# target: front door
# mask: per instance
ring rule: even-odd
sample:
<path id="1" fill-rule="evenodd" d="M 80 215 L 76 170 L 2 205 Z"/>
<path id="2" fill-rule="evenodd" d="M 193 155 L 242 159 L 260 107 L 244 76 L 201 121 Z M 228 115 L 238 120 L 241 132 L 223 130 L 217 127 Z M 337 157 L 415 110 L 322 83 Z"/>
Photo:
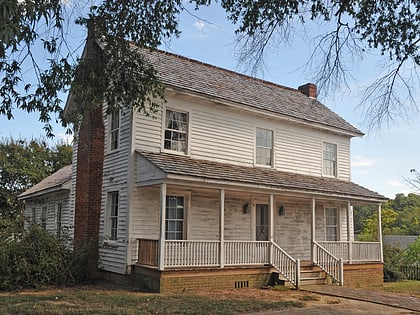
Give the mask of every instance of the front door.
<path id="1" fill-rule="evenodd" d="M 256 241 L 268 241 L 268 205 L 266 204 L 256 204 Z"/>

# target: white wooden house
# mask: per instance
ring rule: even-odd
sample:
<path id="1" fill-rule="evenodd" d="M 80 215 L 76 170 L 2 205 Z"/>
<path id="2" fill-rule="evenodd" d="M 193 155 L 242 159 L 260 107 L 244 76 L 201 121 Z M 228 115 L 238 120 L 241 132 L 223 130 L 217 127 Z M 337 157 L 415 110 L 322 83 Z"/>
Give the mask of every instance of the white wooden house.
<path id="1" fill-rule="evenodd" d="M 147 57 L 157 70 L 166 88 L 166 101 L 155 116 L 146 116 L 126 109 L 106 116 L 105 108 L 91 117 L 87 128 L 80 131 L 73 162 L 71 190 L 68 201 L 69 216 L 74 220 L 75 240 L 79 236 L 78 226 L 90 221 L 90 215 L 97 212 L 97 223 L 93 224 L 99 244 L 97 266 L 102 271 L 129 276 L 150 289 L 160 291 L 186 290 L 198 287 L 251 287 L 266 284 L 274 273 L 298 287 L 300 283 L 303 266 L 317 265 L 340 284 L 359 285 L 367 274 L 370 281 L 382 282 L 382 255 L 381 236 L 373 243 L 354 241 L 353 220 L 353 205 L 375 205 L 379 211 L 386 197 L 351 182 L 350 141 L 352 137 L 362 137 L 363 133 L 316 100 L 316 86 L 310 83 L 295 89 L 257 79 L 162 51 L 147 52 Z M 96 191 L 96 196 L 90 204 L 89 180 Z M 102 128 L 96 139 L 90 138 L 92 128 Z M 66 110 L 73 106 L 71 96 Z M 99 208 L 95 211 L 94 200 L 98 201 Z M 94 146 L 98 149 L 94 154 L 89 153 Z"/>

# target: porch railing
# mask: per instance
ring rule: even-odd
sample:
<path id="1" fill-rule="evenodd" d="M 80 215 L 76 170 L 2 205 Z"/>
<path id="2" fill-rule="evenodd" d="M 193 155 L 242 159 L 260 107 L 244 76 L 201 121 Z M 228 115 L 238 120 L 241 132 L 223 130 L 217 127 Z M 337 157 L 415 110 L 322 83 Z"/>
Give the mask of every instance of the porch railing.
<path id="1" fill-rule="evenodd" d="M 270 263 L 269 250 L 270 242 L 266 241 L 224 241 L 225 253 L 225 265 L 248 265 L 265 264 Z"/>
<path id="2" fill-rule="evenodd" d="M 184 240 L 165 240 L 165 251 L 164 256 L 165 260 L 164 267 L 174 267 L 191 266 L 195 267 L 204 266 L 218 266 L 220 261 L 219 256 L 220 241 L 212 241 L 208 240 L 204 241 Z"/>
<path id="3" fill-rule="evenodd" d="M 299 274 L 300 268 L 299 260 L 295 260 L 276 244 L 268 241 L 225 241 L 223 245 L 224 251 L 224 258 L 222 263 L 220 257 L 220 241 L 201 240 L 197 241 L 191 240 L 166 240 L 164 243 L 164 268 L 169 267 L 206 267 L 226 265 L 264 265 L 269 264 L 276 268 L 288 281 L 298 288 L 299 284 Z M 159 241 L 155 240 L 138 239 L 138 263 L 158 267 L 159 263 Z"/>
<path id="4" fill-rule="evenodd" d="M 276 244 L 272 242 L 271 246 L 272 250 L 272 265 L 290 282 L 298 289 L 300 285 L 300 259 L 295 259 L 288 254 Z"/>
<path id="5" fill-rule="evenodd" d="M 317 242 L 315 241 L 313 242 L 314 250 L 314 263 L 317 265 L 341 285 L 343 285 L 343 259 L 337 258 L 333 255 L 326 249 Z"/>
<path id="6" fill-rule="evenodd" d="M 317 242 L 329 252 L 336 257 L 341 258 L 346 262 L 359 262 L 363 261 L 376 262 L 381 262 L 381 250 L 379 242 L 345 242 L 323 241 L 319 241 Z"/>

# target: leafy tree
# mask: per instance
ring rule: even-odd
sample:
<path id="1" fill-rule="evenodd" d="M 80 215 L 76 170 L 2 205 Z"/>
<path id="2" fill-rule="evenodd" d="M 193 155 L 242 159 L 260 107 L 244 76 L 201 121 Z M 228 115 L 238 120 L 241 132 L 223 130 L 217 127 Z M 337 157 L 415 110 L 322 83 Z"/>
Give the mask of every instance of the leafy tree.
<path id="1" fill-rule="evenodd" d="M 79 8 L 77 23 L 86 26 L 89 21 L 94 21 L 92 38 L 100 39 L 104 48 L 100 54 L 93 54 L 93 58 L 79 62 L 68 40 L 66 27 L 73 27 L 74 12 L 68 12 L 67 1 L 17 1 L 5 0 L 0 2 L 0 68 L 1 78 L 0 95 L 3 101 L 0 106 L 0 113 L 12 119 L 14 107 L 29 111 L 38 111 L 40 121 L 44 122 L 47 134 L 52 134 L 51 124 L 53 114 L 63 121 L 63 111 L 59 96 L 59 92 L 67 92 L 71 85 L 78 101 L 74 103 L 84 105 L 75 112 L 82 114 L 106 100 L 111 107 L 127 106 L 146 113 L 152 112 L 161 101 L 163 90 L 153 67 L 147 63 L 142 53 L 131 46 L 130 42 L 142 48 L 155 49 L 163 42 L 179 35 L 179 14 L 186 9 L 186 2 L 179 0 L 165 1 L 153 0 L 149 1 L 111 0 L 93 1 L 89 11 L 84 7 Z M 189 0 L 198 9 L 203 6 L 220 5 L 226 11 L 228 20 L 237 26 L 236 30 L 240 64 L 249 64 L 253 73 L 262 62 L 268 47 L 278 48 L 280 42 L 287 41 L 294 36 L 292 29 L 299 27 L 308 28 L 317 23 L 328 23 L 324 34 L 319 36 L 309 64 L 313 66 L 319 86 L 324 92 L 347 83 L 346 56 L 351 56 L 350 65 L 354 66 L 354 60 L 373 50 L 378 50 L 389 62 L 386 72 L 366 90 L 365 101 L 370 104 L 368 113 L 372 123 L 380 124 L 397 113 L 403 114 L 415 104 L 415 91 L 419 84 L 416 70 L 420 63 L 419 43 L 420 1 L 389 0 L 385 1 L 336 1 L 306 0 L 273 1 L 225 0 L 218 1 L 204 0 Z M 49 63 L 42 68 L 33 49 L 36 44 L 41 45 Z M 27 82 L 23 79 L 25 63 L 30 67 L 38 80 Z"/>
<path id="2" fill-rule="evenodd" d="M 408 247 L 405 252 L 404 257 L 404 263 L 408 265 L 415 265 L 420 266 L 420 235 L 414 242 L 409 244 Z"/>
<path id="3" fill-rule="evenodd" d="M 19 194 L 66 165 L 71 164 L 72 152 L 72 146 L 64 144 L 59 144 L 52 148 L 50 148 L 45 140 L 16 140 L 12 139 L 0 141 L 0 229 L 13 226 L 17 223 L 21 222 L 23 205 L 17 198 Z"/>

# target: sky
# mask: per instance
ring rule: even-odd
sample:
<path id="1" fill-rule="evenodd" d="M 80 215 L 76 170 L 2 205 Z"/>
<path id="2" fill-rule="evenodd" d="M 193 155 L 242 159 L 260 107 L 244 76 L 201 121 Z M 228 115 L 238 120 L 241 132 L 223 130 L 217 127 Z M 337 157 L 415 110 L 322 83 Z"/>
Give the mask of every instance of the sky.
<path id="1" fill-rule="evenodd" d="M 363 138 L 353 138 L 351 144 L 352 181 L 358 184 L 384 195 L 389 198 L 394 198 L 395 194 L 402 193 L 406 194 L 412 192 L 405 179 L 410 177 L 410 169 L 420 169 L 420 148 L 419 144 L 420 126 L 420 115 L 413 115 L 409 121 L 397 120 L 391 125 L 383 127 L 379 130 L 367 133 L 363 126 L 364 114 L 358 107 L 364 87 L 375 79 L 381 67 L 377 57 L 373 54 L 367 56 L 364 60 L 351 66 L 353 79 L 350 83 L 350 90 L 338 91 L 333 95 L 319 99 L 327 106 L 355 126 L 366 133 Z M 192 8 L 183 14 L 180 19 L 181 37 L 164 44 L 161 48 L 170 52 L 234 71 L 243 71 L 235 56 L 235 44 L 234 27 L 229 23 L 220 9 L 213 8 L 196 11 Z M 305 71 L 305 65 L 310 55 L 308 40 L 290 40 L 288 45 L 282 45 L 270 49 L 264 64 L 263 73 L 257 74 L 259 78 L 290 87 L 295 88 L 312 80 L 311 72 Z M 0 138 L 36 138 L 45 137 L 42 124 L 37 119 L 36 113 L 29 114 L 24 112 L 14 111 L 15 119 L 10 121 L 0 115 Z M 70 143 L 71 139 L 58 124 L 54 124 L 54 130 L 56 137 L 53 142 L 65 141 Z M 76 40 L 82 41 L 85 35 L 82 30 L 73 35 Z M 63 94 L 63 104 L 67 97 Z M 319 25 L 320 30 L 325 26 Z"/>

